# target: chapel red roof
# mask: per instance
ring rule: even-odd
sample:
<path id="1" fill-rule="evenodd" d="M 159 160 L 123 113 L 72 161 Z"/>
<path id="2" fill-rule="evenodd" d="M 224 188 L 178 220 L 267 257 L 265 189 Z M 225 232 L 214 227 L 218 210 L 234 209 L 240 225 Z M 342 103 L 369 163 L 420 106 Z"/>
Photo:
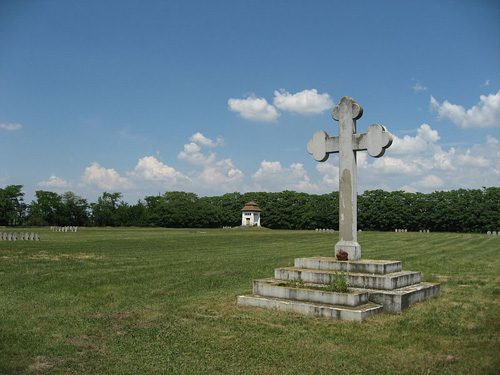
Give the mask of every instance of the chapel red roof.
<path id="1" fill-rule="evenodd" d="M 260 212 L 262 211 L 255 202 L 251 201 L 247 203 L 246 203 L 244 207 L 240 210 L 243 211 L 247 211 Z"/>

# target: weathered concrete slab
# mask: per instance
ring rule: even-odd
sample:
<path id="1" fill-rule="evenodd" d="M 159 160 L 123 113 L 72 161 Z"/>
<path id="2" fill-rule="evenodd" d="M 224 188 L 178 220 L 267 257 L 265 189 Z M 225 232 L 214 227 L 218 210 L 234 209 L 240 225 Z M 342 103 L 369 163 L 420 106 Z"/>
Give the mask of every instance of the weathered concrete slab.
<path id="1" fill-rule="evenodd" d="M 356 273 L 379 274 L 387 274 L 402 271 L 402 261 L 378 260 L 363 259 L 356 261 L 339 261 L 333 257 L 309 257 L 307 258 L 296 258 L 294 265 L 297 268 L 332 271 L 346 271 Z"/>
<path id="2" fill-rule="evenodd" d="M 374 289 L 391 290 L 405 287 L 411 285 L 420 283 L 421 279 L 420 272 L 406 271 L 401 271 L 385 275 L 354 273 L 349 273 L 348 286 L 352 287 Z M 292 267 L 276 268 L 274 278 L 276 279 L 288 281 L 301 280 L 308 283 L 329 284 L 331 280 L 335 280 L 335 271 L 314 270 L 308 269 L 301 269 Z"/>
<path id="3" fill-rule="evenodd" d="M 308 289 L 308 284 L 300 288 L 296 288 L 282 285 L 282 281 L 270 278 L 268 279 L 258 279 L 253 281 L 253 293 L 257 295 L 285 299 L 308 302 L 313 302 L 325 304 L 348 306 L 353 307 L 368 303 L 368 293 L 361 291 L 353 291 L 349 293 L 339 293 L 310 289 Z"/>
<path id="4" fill-rule="evenodd" d="M 352 288 L 355 290 L 369 293 L 369 301 L 383 305 L 385 312 L 393 314 L 401 314 L 403 310 L 407 309 L 414 303 L 425 300 L 425 299 L 437 297 L 440 293 L 440 284 L 438 283 L 421 282 L 417 284 L 408 286 L 402 288 L 391 290 L 379 290 L 363 288 Z"/>
<path id="5" fill-rule="evenodd" d="M 257 295 L 238 296 L 237 303 L 244 306 L 253 306 L 263 308 L 300 313 L 308 316 L 323 317 L 333 319 L 361 322 L 370 317 L 383 311 L 383 306 L 371 302 L 355 307 L 330 305 L 310 302 L 295 301 L 269 297 L 265 297 Z"/>

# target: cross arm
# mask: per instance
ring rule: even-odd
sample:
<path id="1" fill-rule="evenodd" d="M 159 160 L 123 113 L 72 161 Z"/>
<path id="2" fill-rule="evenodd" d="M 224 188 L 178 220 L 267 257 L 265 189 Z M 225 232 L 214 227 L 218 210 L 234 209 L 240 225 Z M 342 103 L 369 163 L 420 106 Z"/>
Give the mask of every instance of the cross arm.
<path id="1" fill-rule="evenodd" d="M 323 162 L 327 160 L 330 153 L 335 153 L 339 152 L 339 137 L 331 137 L 324 131 L 317 131 L 313 136 L 313 138 L 309 141 L 307 145 L 307 149 L 308 153 L 312 154 L 314 159 L 317 161 Z"/>
<path id="2" fill-rule="evenodd" d="M 387 131 L 385 127 L 379 124 L 372 124 L 369 128 L 367 132 L 362 134 L 353 134 L 353 150 L 358 151 L 367 150 L 369 154 L 373 157 L 380 157 L 384 154 L 386 149 L 390 147 L 393 141 L 393 135 Z"/>

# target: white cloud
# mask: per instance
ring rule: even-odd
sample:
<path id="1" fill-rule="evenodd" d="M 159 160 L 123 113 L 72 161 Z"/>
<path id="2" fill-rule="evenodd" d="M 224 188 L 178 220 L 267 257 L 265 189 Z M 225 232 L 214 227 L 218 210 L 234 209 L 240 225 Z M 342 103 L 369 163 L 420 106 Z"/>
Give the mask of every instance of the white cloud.
<path id="1" fill-rule="evenodd" d="M 266 99 L 262 98 L 258 98 L 253 95 L 245 99 L 240 99 L 230 98 L 228 101 L 228 106 L 231 111 L 239 113 L 245 119 L 253 121 L 274 122 L 277 120 L 280 115 L 276 108 L 268 103 Z"/>
<path id="2" fill-rule="evenodd" d="M 304 90 L 293 95 L 283 89 L 274 92 L 275 97 L 273 103 L 278 109 L 300 113 L 299 114 L 307 115 L 318 114 L 333 108 L 334 103 L 328 93 L 320 94 L 319 95 L 317 89 Z"/>
<path id="3" fill-rule="evenodd" d="M 168 183 L 168 184 L 173 185 L 180 181 L 189 179 L 184 175 L 173 168 L 161 162 L 152 156 L 147 156 L 140 159 L 139 160 L 133 172 L 130 172 L 129 175 L 135 178 Z"/>
<path id="4" fill-rule="evenodd" d="M 400 190 L 408 193 L 416 193 L 418 190 L 414 187 L 409 186 L 405 185 L 400 188 L 396 190 Z"/>
<path id="5" fill-rule="evenodd" d="M 318 163 L 316 168 L 322 175 L 322 182 L 327 189 L 339 188 L 339 167 L 335 165 L 326 162 L 324 163 Z"/>
<path id="6" fill-rule="evenodd" d="M 261 166 L 253 176 L 253 178 L 258 179 L 270 174 L 276 174 L 281 172 L 282 170 L 281 164 L 279 161 L 271 162 L 265 160 L 261 162 Z"/>
<path id="7" fill-rule="evenodd" d="M 223 163 L 212 166 L 208 166 L 202 171 L 198 177 L 199 181 L 210 186 L 215 187 L 227 186 L 229 184 L 233 184 L 237 182 L 241 182 L 244 175 L 242 171 L 236 168 L 235 169 L 231 162 L 229 168 L 227 163 Z"/>
<path id="8" fill-rule="evenodd" d="M 412 187 L 416 191 L 429 192 L 439 189 L 449 190 L 463 188 L 477 189 L 483 186 L 498 186 L 500 182 L 500 142 L 491 136 L 487 136 L 483 144 L 477 144 L 471 147 L 450 148 L 449 150 L 443 150 L 440 145 L 431 143 L 423 153 L 418 154 L 400 155 L 396 160 L 388 160 L 389 168 L 382 160 L 388 157 L 383 157 L 366 166 L 359 178 L 365 185 L 373 185 L 377 181 L 385 181 L 391 186 L 404 186 L 406 191 L 411 191 Z M 405 165 L 400 171 L 405 173 L 393 173 L 399 169 L 398 164 Z M 383 164 L 383 168 L 379 168 Z M 366 173 L 369 169 L 370 173 Z"/>
<path id="9" fill-rule="evenodd" d="M 195 165 L 209 165 L 215 161 L 216 154 L 212 152 L 207 156 L 200 152 L 201 150 L 200 146 L 192 142 L 184 145 L 184 150 L 178 154 L 178 159 L 189 163 Z"/>
<path id="10" fill-rule="evenodd" d="M 428 87 L 424 86 L 417 82 L 413 87 L 414 92 L 416 93 L 424 91 L 427 91 L 428 89 Z"/>
<path id="11" fill-rule="evenodd" d="M 455 148 L 451 148 L 448 152 L 444 151 L 439 147 L 439 148 L 435 150 L 434 154 L 419 159 L 424 161 L 420 163 L 427 165 L 428 169 L 433 169 L 437 171 L 454 171 L 457 169 L 452 162 L 455 160 L 455 152 L 456 152 Z"/>
<path id="12" fill-rule="evenodd" d="M 116 170 L 112 169 L 107 169 L 100 166 L 98 162 L 94 162 L 90 166 L 86 168 L 82 178 L 85 183 L 91 185 L 95 185 L 101 189 L 110 190 L 114 190 L 131 189 L 135 186 L 126 178 L 120 176 Z"/>
<path id="13" fill-rule="evenodd" d="M 390 174 L 398 174 L 402 175 L 407 174 L 420 174 L 420 170 L 415 164 L 407 162 L 402 159 L 395 158 L 388 156 L 383 156 L 385 157 L 378 158 L 372 163 L 372 167 L 379 170 L 383 173 Z"/>
<path id="14" fill-rule="evenodd" d="M 444 181 L 439 177 L 435 175 L 429 175 L 413 184 L 415 185 L 426 188 L 430 188 L 434 189 L 441 188 L 444 186 Z"/>
<path id="15" fill-rule="evenodd" d="M 431 95 L 430 104 L 431 110 L 437 111 L 439 119 L 448 119 L 462 128 L 483 127 L 500 127 L 500 90 L 497 94 L 481 95 L 480 98 L 480 102 L 475 106 L 467 110 L 464 109 L 464 107 L 445 101 L 441 104 Z"/>
<path id="16" fill-rule="evenodd" d="M 38 186 L 54 188 L 64 188 L 69 187 L 70 184 L 66 181 L 58 177 L 54 174 L 52 174 L 47 181 L 42 181 L 37 184 Z"/>
<path id="17" fill-rule="evenodd" d="M 215 161 L 215 155 L 213 153 L 214 158 L 211 162 L 204 165 L 201 171 L 192 171 L 191 176 L 192 181 L 196 186 L 201 187 L 205 190 L 216 191 L 233 191 L 240 190 L 244 176 L 243 172 L 235 167 L 231 159 L 224 159 L 219 161 Z"/>
<path id="18" fill-rule="evenodd" d="M 225 159 L 217 161 L 217 156 L 215 152 L 210 152 L 206 155 L 202 153 L 200 145 L 206 147 L 214 147 L 223 145 L 223 138 L 218 138 L 215 142 L 200 133 L 196 133 L 189 139 L 193 142 L 184 145 L 184 149 L 178 155 L 178 159 L 187 162 L 196 168 L 188 173 L 192 186 L 205 190 L 237 190 L 241 189 L 241 183 L 244 177 L 243 172 L 235 167 L 231 159 Z"/>
<path id="19" fill-rule="evenodd" d="M 218 137 L 216 141 L 215 142 L 210 139 L 206 137 L 202 134 L 202 133 L 198 132 L 191 136 L 190 141 L 194 142 L 202 146 L 207 147 L 215 147 L 220 146 L 224 144 L 224 140 L 222 137 Z"/>
<path id="20" fill-rule="evenodd" d="M 467 149 L 464 154 L 458 155 L 456 156 L 457 164 L 460 166 L 480 168 L 488 167 L 490 165 L 490 161 L 483 156 L 482 155 L 476 156 L 472 154 L 472 149 Z"/>
<path id="21" fill-rule="evenodd" d="M 406 135 L 402 138 L 393 135 L 393 143 L 389 149 L 391 154 L 400 155 L 414 154 L 418 154 L 424 152 L 428 149 L 430 145 L 437 142 L 440 138 L 440 137 L 437 131 L 432 129 L 428 124 L 422 124 L 417 131 L 417 136 L 413 137 Z"/>
<path id="22" fill-rule="evenodd" d="M 490 135 L 488 135 L 487 138 L 487 144 L 497 144 L 500 142 L 497 139 Z"/>
<path id="23" fill-rule="evenodd" d="M 18 123 L 8 124 L 4 123 L 0 123 L 0 128 L 10 131 L 20 130 L 23 126 L 22 125 Z"/>
<path id="24" fill-rule="evenodd" d="M 252 176 L 252 180 L 259 182 L 259 187 L 264 190 L 276 191 L 289 190 L 294 190 L 308 192 L 317 192 L 318 186 L 310 181 L 306 171 L 301 163 L 293 163 L 287 168 L 282 167 L 279 161 L 272 162 L 263 160 L 260 167 Z"/>

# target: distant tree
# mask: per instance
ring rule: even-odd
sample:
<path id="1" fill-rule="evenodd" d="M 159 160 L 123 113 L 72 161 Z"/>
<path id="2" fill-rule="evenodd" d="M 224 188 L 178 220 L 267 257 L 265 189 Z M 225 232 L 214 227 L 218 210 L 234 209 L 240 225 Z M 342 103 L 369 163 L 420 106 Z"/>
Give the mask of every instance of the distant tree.
<path id="1" fill-rule="evenodd" d="M 241 224 L 241 209 L 244 205 L 244 199 L 240 193 L 236 192 L 232 193 L 228 193 L 221 196 L 207 197 L 198 198 L 200 201 L 210 205 L 217 209 L 219 216 L 220 226 L 237 226 Z"/>
<path id="2" fill-rule="evenodd" d="M 120 201 L 116 209 L 117 221 L 115 225 L 120 226 L 140 226 L 144 227 L 149 225 L 149 214 L 146 206 L 143 202 L 139 200 L 136 204 L 132 205 L 124 201 Z"/>
<path id="3" fill-rule="evenodd" d="M 28 225 L 37 225 L 41 226 L 48 225 L 63 225 L 64 220 L 63 205 L 61 196 L 56 193 L 47 191 L 40 190 L 35 192 L 35 200 L 31 202 L 28 211 Z"/>
<path id="4" fill-rule="evenodd" d="M 146 206 L 149 211 L 149 219 L 151 224 L 157 226 L 175 228 L 203 228 L 218 227 L 223 225 L 222 212 L 220 207 L 211 204 L 209 199 L 199 199 L 196 194 L 177 191 L 167 192 L 161 196 L 150 196 L 145 198 Z"/>
<path id="5" fill-rule="evenodd" d="M 26 204 L 24 204 L 23 199 L 24 194 L 22 191 L 22 185 L 9 185 L 4 188 L 0 188 L 0 225 L 7 226 L 13 226 L 22 225 L 25 218 Z"/>
<path id="6" fill-rule="evenodd" d="M 89 224 L 89 209 L 90 207 L 87 200 L 77 195 L 72 192 L 66 192 L 61 195 L 61 199 L 63 204 L 63 222 L 60 224 L 62 225 L 83 226 Z"/>
<path id="7" fill-rule="evenodd" d="M 90 205 L 91 211 L 91 220 L 93 225 L 98 226 L 118 226 L 120 222 L 118 208 L 122 194 L 119 192 L 112 193 L 104 192 L 101 197 L 98 197 L 97 203 L 93 203 Z"/>
<path id="8" fill-rule="evenodd" d="M 199 198 L 196 194 L 178 191 L 169 192 L 156 196 L 148 196 L 132 205 L 122 200 L 122 194 L 104 192 L 95 203 L 89 205 L 87 201 L 72 192 L 67 192 L 61 195 L 46 191 L 35 191 L 35 198 L 29 206 L 23 203 L 22 185 L 10 185 L 0 190 L 0 225 L 21 225 L 25 223 L 33 225 L 85 225 L 89 223 L 98 226 L 147 226 L 203 228 L 241 225 L 241 209 L 248 201 L 255 201 L 262 210 L 262 225 L 272 229 L 293 229 L 338 228 L 338 220 L 339 192 L 317 195 L 288 191 L 271 193 L 267 192 L 229 193 L 219 196 Z M 389 231 L 398 229 L 461 232 L 484 232 L 500 229 L 500 187 L 494 187 L 481 189 L 461 189 L 449 191 L 438 191 L 428 194 L 398 191 L 388 192 L 381 190 L 366 191 L 358 197 L 358 229 Z"/>
<path id="9" fill-rule="evenodd" d="M 498 231 L 500 227 L 500 187 L 496 187 L 484 188 L 483 186 L 481 206 L 480 204 L 477 209 L 480 213 L 478 221 L 478 226 L 482 232 L 491 231 Z"/>

